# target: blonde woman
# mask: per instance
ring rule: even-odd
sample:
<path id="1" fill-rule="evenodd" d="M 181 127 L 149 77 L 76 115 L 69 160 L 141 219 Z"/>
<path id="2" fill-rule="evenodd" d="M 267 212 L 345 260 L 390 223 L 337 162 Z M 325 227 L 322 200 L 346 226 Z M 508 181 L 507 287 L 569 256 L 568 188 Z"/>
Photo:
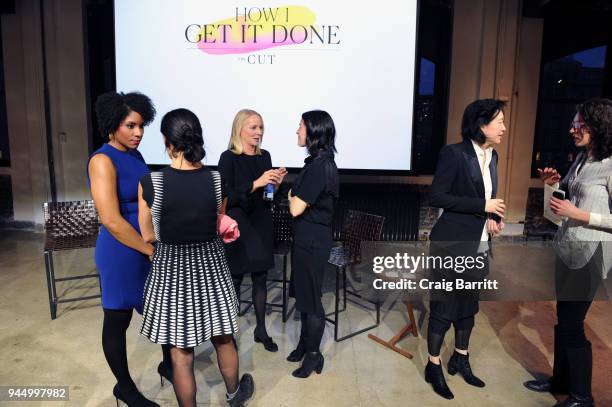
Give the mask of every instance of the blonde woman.
<path id="1" fill-rule="evenodd" d="M 267 270 L 274 266 L 273 251 L 273 228 L 270 204 L 263 200 L 263 191 L 268 184 L 272 184 L 277 188 L 282 182 L 287 172 L 285 168 L 273 169 L 270 153 L 260 147 L 263 139 L 264 127 L 262 116 L 253 110 L 244 109 L 238 112 L 234 118 L 228 150 L 221 154 L 218 166 L 228 198 L 226 213 L 238 222 L 240 229 L 240 238 L 234 242 L 226 245 L 226 249 L 235 289 L 239 292 L 244 274 L 250 273 L 252 281 L 252 296 L 256 317 L 256 326 L 253 341 L 262 343 L 267 351 L 276 352 L 279 346 L 268 335 L 265 324 L 265 313 L 267 293 Z"/>

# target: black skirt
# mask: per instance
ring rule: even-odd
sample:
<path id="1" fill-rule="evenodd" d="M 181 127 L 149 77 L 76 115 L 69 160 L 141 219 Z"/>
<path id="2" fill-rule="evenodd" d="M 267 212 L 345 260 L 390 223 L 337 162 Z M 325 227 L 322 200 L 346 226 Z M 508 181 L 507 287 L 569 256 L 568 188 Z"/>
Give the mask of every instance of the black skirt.
<path id="1" fill-rule="evenodd" d="M 290 296 L 295 297 L 297 311 L 324 317 L 325 313 L 321 300 L 324 275 L 328 262 L 332 245 L 331 227 L 323 225 L 313 224 L 309 222 L 297 222 L 294 226 L 294 241 L 292 246 L 291 267 Z"/>
<path id="2" fill-rule="evenodd" d="M 450 257 L 456 258 L 470 256 L 468 257 L 484 256 L 485 267 L 481 269 L 472 268 L 459 273 L 451 268 L 435 268 L 429 270 L 429 280 L 440 282 L 452 282 L 454 287 L 458 278 L 468 281 L 481 281 L 489 272 L 488 253 L 478 253 L 479 242 L 451 242 L 431 241 L 429 256 L 445 258 Z M 468 318 L 473 318 L 479 311 L 479 290 L 455 290 L 451 291 L 437 290 L 430 291 L 430 317 L 443 321 L 456 322 Z"/>

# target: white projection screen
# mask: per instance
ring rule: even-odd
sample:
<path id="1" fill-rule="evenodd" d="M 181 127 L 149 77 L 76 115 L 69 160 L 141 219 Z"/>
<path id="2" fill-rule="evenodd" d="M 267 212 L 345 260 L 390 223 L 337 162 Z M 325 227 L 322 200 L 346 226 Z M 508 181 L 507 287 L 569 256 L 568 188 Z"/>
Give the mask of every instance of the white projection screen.
<path id="1" fill-rule="evenodd" d="M 333 118 L 336 126 L 337 165 L 344 169 L 377 170 L 410 170 L 412 134 L 417 22 L 417 0 L 340 1 L 312 0 L 297 3 L 268 0 L 247 1 L 165 0 L 115 0 L 116 87 L 119 92 L 139 91 L 151 97 L 159 114 L 145 132 L 145 136 L 139 148 L 148 164 L 165 164 L 169 162 L 164 150 L 160 128 L 162 114 L 176 108 L 187 108 L 196 113 L 202 124 L 208 165 L 217 165 L 220 154 L 227 149 L 233 118 L 237 111 L 244 108 L 256 110 L 263 116 L 265 128 L 262 147 L 270 151 L 274 166 L 302 167 L 306 149 L 298 148 L 296 132 L 302 112 L 315 109 L 327 110 Z"/>

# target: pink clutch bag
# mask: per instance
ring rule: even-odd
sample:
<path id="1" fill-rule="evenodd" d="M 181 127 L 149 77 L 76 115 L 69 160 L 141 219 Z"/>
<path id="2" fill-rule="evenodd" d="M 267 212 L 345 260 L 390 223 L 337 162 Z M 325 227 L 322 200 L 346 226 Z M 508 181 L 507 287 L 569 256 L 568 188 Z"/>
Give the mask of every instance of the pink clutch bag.
<path id="1" fill-rule="evenodd" d="M 217 228 L 219 236 L 222 238 L 224 243 L 230 243 L 238 239 L 240 235 L 240 232 L 238 228 L 238 223 L 232 218 L 224 214 L 218 214 L 217 223 Z"/>

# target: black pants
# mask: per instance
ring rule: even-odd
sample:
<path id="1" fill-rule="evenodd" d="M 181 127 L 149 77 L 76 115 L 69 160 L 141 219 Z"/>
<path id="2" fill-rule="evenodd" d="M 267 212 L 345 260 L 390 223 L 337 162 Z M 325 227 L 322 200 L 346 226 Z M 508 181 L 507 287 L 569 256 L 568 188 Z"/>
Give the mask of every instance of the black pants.
<path id="1" fill-rule="evenodd" d="M 585 334 L 584 325 L 585 320 L 595 294 L 601 283 L 602 277 L 601 269 L 602 249 L 601 244 L 588 263 L 580 269 L 569 269 L 559 257 L 556 262 L 557 318 L 558 323 L 555 329 L 555 340 L 553 378 L 553 387 L 559 392 L 576 394 L 585 397 L 591 396 L 592 362 L 592 354 L 591 345 Z"/>

